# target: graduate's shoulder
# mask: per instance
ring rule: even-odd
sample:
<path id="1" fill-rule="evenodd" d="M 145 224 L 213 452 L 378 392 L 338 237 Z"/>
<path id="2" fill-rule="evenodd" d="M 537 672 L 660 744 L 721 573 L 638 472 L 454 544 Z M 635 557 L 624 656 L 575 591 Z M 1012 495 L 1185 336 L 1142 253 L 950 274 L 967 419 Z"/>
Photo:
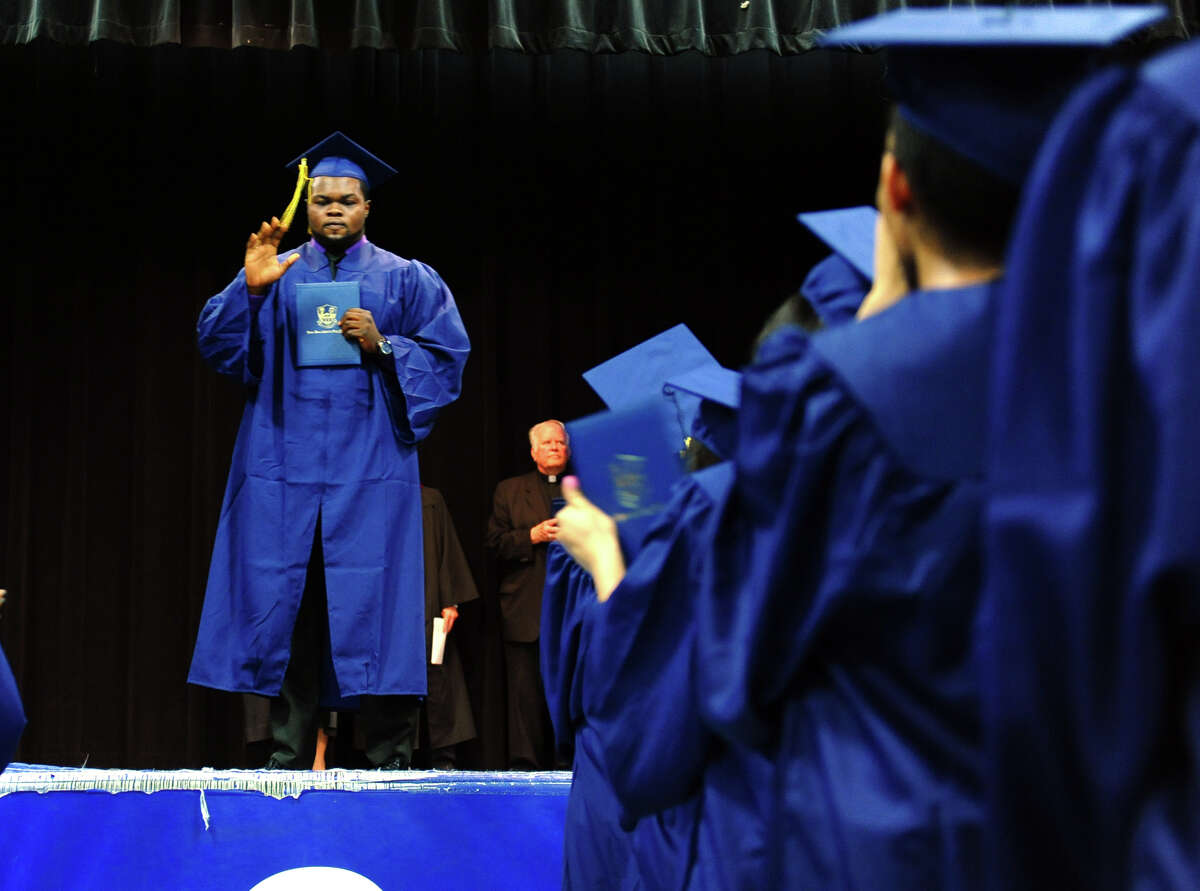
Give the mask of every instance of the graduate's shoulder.
<path id="1" fill-rule="evenodd" d="M 995 305 L 1000 285 L 996 283 L 961 288 L 915 293 L 884 312 L 859 322 L 823 331 L 811 339 L 812 354 L 831 369 L 840 384 L 871 419 L 889 445 L 907 466 L 922 474 L 935 477 L 973 476 L 981 471 L 986 430 L 986 402 Z"/>
<path id="2" fill-rule="evenodd" d="M 434 268 L 427 263 L 417 259 L 403 257 L 372 242 L 367 242 L 363 247 L 368 253 L 367 262 L 373 267 L 380 270 L 401 272 L 424 278 L 432 278 L 441 281 L 440 277 Z"/>
<path id="3" fill-rule="evenodd" d="M 1200 44 L 1193 42 L 1173 49 L 1154 58 L 1143 66 L 1140 72 L 1140 80 L 1144 87 L 1148 87 L 1170 101 L 1196 123 L 1200 125 L 1200 92 L 1194 88 L 1200 81 Z"/>
<path id="4" fill-rule="evenodd" d="M 674 500 L 715 503 L 723 499 L 725 495 L 732 487 L 734 480 L 734 465 L 732 461 L 723 461 L 686 475 L 675 484 Z"/>
<path id="5" fill-rule="evenodd" d="M 964 337 L 975 339 L 989 336 L 1000 283 L 994 282 L 966 287 L 915 292 L 884 311 L 858 322 L 824 329 L 812 337 L 812 348 L 826 360 L 840 367 L 869 366 L 873 371 L 907 367 L 919 362 L 946 361 L 961 354 Z"/>
<path id="6" fill-rule="evenodd" d="M 365 256 L 366 264 L 374 268 L 383 270 L 402 269 L 407 269 L 415 262 L 399 255 L 371 241 L 367 241 L 362 246 Z"/>

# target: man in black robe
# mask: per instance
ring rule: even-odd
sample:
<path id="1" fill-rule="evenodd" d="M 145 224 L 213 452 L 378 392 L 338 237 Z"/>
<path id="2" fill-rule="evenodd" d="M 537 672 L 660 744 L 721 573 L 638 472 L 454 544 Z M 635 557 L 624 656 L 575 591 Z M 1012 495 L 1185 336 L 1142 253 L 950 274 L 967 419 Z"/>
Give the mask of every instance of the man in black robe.
<path id="1" fill-rule="evenodd" d="M 558 521 L 553 518 L 555 499 L 561 498 L 560 477 L 571 454 L 564 426 L 559 420 L 545 420 L 529 430 L 529 439 L 536 470 L 501 481 L 495 490 L 493 511 L 488 524 L 486 545 L 501 561 L 500 601 L 506 664 L 509 768 L 540 771 L 554 768 L 553 737 L 539 666 L 540 619 L 548 543 L 556 538 Z"/>

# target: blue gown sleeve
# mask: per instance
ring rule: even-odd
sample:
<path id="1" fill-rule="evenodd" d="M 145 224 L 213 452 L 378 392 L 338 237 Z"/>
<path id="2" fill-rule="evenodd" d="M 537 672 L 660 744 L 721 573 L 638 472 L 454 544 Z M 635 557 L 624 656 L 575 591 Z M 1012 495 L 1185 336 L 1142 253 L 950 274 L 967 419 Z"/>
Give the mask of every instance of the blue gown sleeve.
<path id="1" fill-rule="evenodd" d="M 695 623 L 694 606 L 702 580 L 718 501 L 732 485 L 732 468 L 727 462 L 685 478 L 675 485 L 672 498 L 652 528 L 644 544 L 609 600 L 596 606 L 584 666 L 584 714 L 596 735 L 608 775 L 628 822 L 683 803 L 696 792 L 701 782 L 710 738 L 698 715 L 694 657 Z M 703 475 L 706 485 L 696 482 Z"/>
<path id="2" fill-rule="evenodd" d="M 574 752 L 576 731 L 583 718 L 580 661 L 588 643 L 585 628 L 587 614 L 597 603 L 592 579 L 570 556 L 560 544 L 553 542 L 548 547 L 546 577 L 543 593 L 539 648 L 542 679 L 555 736 L 556 754 L 569 762 Z"/>
<path id="3" fill-rule="evenodd" d="M 777 736 L 779 708 L 800 698 L 804 680 L 832 665 L 847 669 L 855 677 L 856 695 L 893 714 L 886 719 L 899 735 L 969 776 L 978 768 L 969 742 L 977 732 L 977 700 L 968 678 L 970 635 L 978 602 L 978 529 L 981 494 L 978 479 L 936 479 L 907 464 L 883 431 L 882 421 L 867 409 L 818 346 L 827 342 L 883 352 L 872 338 L 893 338 L 897 320 L 878 320 L 812 337 L 791 329 L 779 332 L 772 345 L 772 358 L 743 372 L 735 487 L 715 533 L 710 575 L 698 604 L 697 672 L 702 692 L 701 711 L 710 728 L 727 739 L 764 751 Z"/>
<path id="4" fill-rule="evenodd" d="M 415 444 L 428 435 L 441 408 L 454 401 L 460 393 L 463 370 L 470 350 L 469 340 L 450 290 L 432 267 L 412 260 L 405 285 L 407 303 L 401 332 L 382 332 L 393 345 L 394 382 L 389 381 L 386 392 L 397 434 L 404 443 Z"/>
<path id="5" fill-rule="evenodd" d="M 265 296 L 250 295 L 246 286 L 244 270 L 240 270 L 234 280 L 221 292 L 208 300 L 202 310 L 197 325 L 197 345 L 201 355 L 217 373 L 240 377 L 245 384 L 254 384 L 261 378 L 263 367 L 264 340 L 274 329 L 270 319 L 277 297 L 278 283 L 272 285 Z"/>
<path id="6" fill-rule="evenodd" d="M 1027 186 L 1010 255 L 994 368 L 991 482 L 985 529 L 987 548 L 986 622 L 980 661 L 984 678 L 994 887 L 1196 887 L 1200 880 L 1200 558 L 1200 299 L 1200 47 L 1194 41 L 1134 71 L 1106 71 L 1077 92 L 1048 136 Z"/>
<path id="7" fill-rule="evenodd" d="M 714 552 L 703 596 L 697 603 L 698 673 L 703 694 L 700 704 L 706 723 L 723 735 L 750 746 L 766 745 L 772 733 L 762 717 L 766 706 L 781 696 L 810 650 L 815 633 L 823 620 L 822 581 L 838 579 L 838 552 L 853 540 L 830 541 L 831 515 L 860 512 L 870 507 L 868 493 L 862 492 L 862 503 L 832 504 L 829 494 L 835 490 L 852 491 L 852 482 L 871 462 L 869 442 L 855 433 L 861 419 L 855 405 L 844 397 L 832 372 L 812 357 L 807 334 L 796 329 L 785 329 L 772 336 L 768 351 L 771 359 L 744 370 L 738 436 L 737 487 L 714 535 Z M 870 534 L 862 515 L 856 532 Z"/>

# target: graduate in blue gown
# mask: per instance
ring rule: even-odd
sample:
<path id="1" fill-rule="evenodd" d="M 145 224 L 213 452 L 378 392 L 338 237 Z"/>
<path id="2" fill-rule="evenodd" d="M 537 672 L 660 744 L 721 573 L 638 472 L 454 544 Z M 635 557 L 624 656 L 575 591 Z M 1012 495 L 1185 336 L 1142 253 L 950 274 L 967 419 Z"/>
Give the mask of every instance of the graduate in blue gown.
<path id="1" fill-rule="evenodd" d="M 603 617 L 593 578 L 556 543 L 549 550 L 540 642 L 542 672 L 560 757 L 573 760 L 573 778 L 564 834 L 564 887 L 681 887 L 686 875 L 695 821 L 689 813 L 668 814 L 662 820 L 634 823 L 623 810 L 609 781 L 594 716 L 596 696 L 603 690 L 588 681 L 585 671 L 596 625 Z M 608 405 L 617 408 L 635 404 L 648 397 L 655 402 L 675 439 L 660 446 L 670 449 L 684 445 L 685 433 L 703 428 L 707 436 L 718 439 L 729 425 L 729 407 L 716 405 L 701 412 L 701 397 L 687 375 L 679 375 L 679 388 L 665 386 L 667 376 L 679 368 L 713 370 L 728 376 L 684 326 L 677 326 L 584 374 Z M 722 393 L 736 395 L 736 384 L 724 379 Z M 623 451 L 638 449 L 623 436 L 618 436 Z M 674 500 L 664 513 L 672 514 Z M 681 479 L 676 488 L 688 487 Z M 594 435 L 605 435 L 602 426 Z"/>
<path id="2" fill-rule="evenodd" d="M 279 697 L 293 653 L 293 634 L 298 618 L 325 642 L 341 696 L 424 695 L 426 688 L 421 500 L 416 445 L 429 433 L 440 409 L 457 398 L 469 343 L 451 292 L 432 267 L 382 250 L 367 239 L 363 227 L 370 207 L 367 190 L 396 172 L 339 133 L 309 151 L 313 165 L 307 211 L 312 238 L 297 249 L 275 256 L 288 224 L 273 219 L 249 238 L 245 269 L 202 309 L 197 328 L 198 348 L 213 368 L 245 383 L 246 400 L 216 538 L 189 682 L 221 689 Z M 358 288 L 352 306 L 324 305 L 333 338 L 351 345 L 352 365 L 300 365 L 299 341 L 319 330 L 325 319 L 297 319 L 298 285 L 337 281 Z M 284 694 L 285 714 L 271 713 L 277 747 L 272 766 L 307 768 L 311 764 L 316 698 L 307 664 L 303 692 Z M 404 754 L 389 743 L 374 752 L 368 731 L 368 758 L 382 764 Z M 291 725 L 284 743 L 276 731 L 283 722 Z M 320 652 L 302 661 L 320 663 Z"/>
<path id="3" fill-rule="evenodd" d="M 996 350 L 990 496 L 986 520 L 988 581 L 983 667 L 993 823 L 991 874 L 996 888 L 1200 888 L 1200 453 L 1200 50 L 1196 40 L 1135 68 L 1107 71 L 1079 91 L 1051 131 L 1029 183 L 1010 260 Z"/>
<path id="4" fill-rule="evenodd" d="M 610 600 L 598 601 L 592 577 L 557 543 L 550 548 L 543 606 L 541 663 L 561 758 L 575 757 L 565 836 L 565 885 L 664 888 L 758 886 L 765 881 L 766 854 L 761 810 L 772 779 L 767 759 L 741 750 L 708 772 L 708 787 L 700 789 L 711 740 L 700 723 L 693 696 L 681 693 L 694 675 L 691 657 L 695 631 L 693 604 L 701 560 L 711 542 L 711 527 L 732 481 L 732 466 L 720 458 L 732 454 L 739 378 L 668 331 L 637 348 L 666 358 L 662 363 L 626 354 L 587 374 L 608 405 L 621 406 L 660 388 L 670 414 L 690 431 L 697 469 L 677 482 L 669 500 Z M 802 294 L 818 314 L 817 326 L 845 321 L 844 307 L 852 301 L 851 317 L 871 283 L 837 252 L 817 265 L 832 274 L 809 276 Z M 875 228 L 873 212 L 826 236 L 832 247 L 871 255 Z M 795 299 L 785 302 L 774 324 L 800 321 Z M 706 820 L 700 820 L 704 794 L 710 802 Z"/>

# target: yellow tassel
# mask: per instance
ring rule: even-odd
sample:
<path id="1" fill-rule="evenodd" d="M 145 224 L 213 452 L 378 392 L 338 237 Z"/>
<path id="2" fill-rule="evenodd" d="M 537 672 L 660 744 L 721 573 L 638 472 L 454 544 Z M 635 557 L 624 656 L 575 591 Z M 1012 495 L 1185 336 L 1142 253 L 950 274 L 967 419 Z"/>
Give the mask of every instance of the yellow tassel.
<path id="1" fill-rule="evenodd" d="M 308 175 L 307 158 L 302 158 L 299 165 L 299 172 L 293 196 L 281 218 L 281 225 L 290 228 L 304 187 L 308 186 L 309 197 L 311 197 L 311 180 Z"/>
<path id="2" fill-rule="evenodd" d="M 308 178 L 307 181 L 306 202 L 310 203 L 312 202 L 313 190 L 313 182 L 312 178 Z M 312 235 L 311 227 L 310 225 L 307 229 L 308 234 Z"/>

